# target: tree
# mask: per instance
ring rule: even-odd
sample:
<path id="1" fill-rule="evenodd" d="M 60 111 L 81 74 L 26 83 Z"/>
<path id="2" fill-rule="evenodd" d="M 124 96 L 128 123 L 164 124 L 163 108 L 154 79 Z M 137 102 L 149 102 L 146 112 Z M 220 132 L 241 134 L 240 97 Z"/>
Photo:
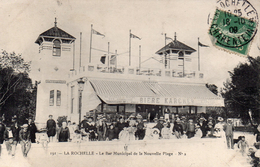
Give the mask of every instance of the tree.
<path id="1" fill-rule="evenodd" d="M 210 115 L 214 117 L 219 116 L 226 117 L 225 115 L 224 108 L 222 107 L 206 107 L 206 113 L 210 113 Z M 210 91 L 216 95 L 218 95 L 218 87 L 214 84 L 208 84 L 207 82 L 206 86 Z"/>
<path id="2" fill-rule="evenodd" d="M 13 52 L 14 53 L 7 53 L 6 51 L 2 51 L 0 55 L 0 115 L 1 117 L 4 113 L 5 114 L 5 118 L 9 119 L 13 116 L 11 115 L 22 113 L 23 110 L 28 110 L 28 108 L 31 104 L 33 99 L 34 98 L 32 93 L 33 91 L 33 87 L 31 79 L 30 79 L 28 74 L 30 70 L 30 62 L 26 62 L 22 57 L 21 55 L 17 55 Z"/>
<path id="3" fill-rule="evenodd" d="M 224 87 L 221 93 L 225 100 L 226 107 L 228 111 L 229 116 L 237 117 L 241 118 L 244 124 L 251 122 L 248 112 L 251 108 L 253 117 L 255 122 L 260 123 L 259 115 L 260 109 L 260 57 L 254 58 L 248 56 L 248 62 L 244 63 L 240 63 L 232 72 L 229 72 L 231 78 L 224 83 Z"/>

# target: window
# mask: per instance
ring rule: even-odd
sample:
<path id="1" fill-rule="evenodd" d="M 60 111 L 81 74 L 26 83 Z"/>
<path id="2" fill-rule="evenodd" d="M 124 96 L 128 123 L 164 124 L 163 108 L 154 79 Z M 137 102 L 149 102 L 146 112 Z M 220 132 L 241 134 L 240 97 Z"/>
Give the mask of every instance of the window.
<path id="1" fill-rule="evenodd" d="M 57 90 L 57 97 L 56 102 L 56 106 L 60 106 L 61 104 L 61 91 L 59 90 Z"/>
<path id="2" fill-rule="evenodd" d="M 61 45 L 60 41 L 56 39 L 57 40 L 54 40 L 53 44 L 54 42 L 53 49 L 53 56 L 61 56 Z"/>
<path id="3" fill-rule="evenodd" d="M 71 89 L 71 113 L 73 113 L 75 105 L 73 104 L 75 103 L 74 96 L 75 96 L 74 93 L 75 95 L 74 89 L 75 91 L 75 86 L 72 86 Z"/>
<path id="4" fill-rule="evenodd" d="M 54 90 L 51 90 L 50 92 L 50 96 L 49 105 L 52 106 L 54 105 Z"/>

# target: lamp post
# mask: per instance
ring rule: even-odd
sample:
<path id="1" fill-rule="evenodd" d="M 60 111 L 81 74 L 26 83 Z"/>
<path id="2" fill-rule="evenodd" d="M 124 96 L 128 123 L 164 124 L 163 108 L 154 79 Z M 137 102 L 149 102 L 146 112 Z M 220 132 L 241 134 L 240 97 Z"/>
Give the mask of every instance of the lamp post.
<path id="1" fill-rule="evenodd" d="M 78 80 L 78 84 L 79 98 L 79 125 L 81 121 L 81 115 L 82 101 L 82 92 L 84 88 L 84 85 L 85 81 L 84 83 L 83 78 L 80 78 L 80 80 Z"/>

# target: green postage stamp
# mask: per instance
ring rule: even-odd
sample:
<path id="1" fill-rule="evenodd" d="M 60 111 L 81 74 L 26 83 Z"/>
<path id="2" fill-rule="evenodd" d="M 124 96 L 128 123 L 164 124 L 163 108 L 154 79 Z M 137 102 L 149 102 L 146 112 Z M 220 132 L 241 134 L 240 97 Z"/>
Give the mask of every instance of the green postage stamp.
<path id="1" fill-rule="evenodd" d="M 213 17 L 211 25 L 209 29 L 209 34 L 213 45 L 219 48 L 229 52 L 234 53 L 241 55 L 247 55 L 249 51 L 251 42 L 252 42 L 257 32 L 258 21 L 258 17 L 257 13 L 255 9 L 248 1 L 244 0 L 218 0 L 217 2 L 218 6 Z"/>

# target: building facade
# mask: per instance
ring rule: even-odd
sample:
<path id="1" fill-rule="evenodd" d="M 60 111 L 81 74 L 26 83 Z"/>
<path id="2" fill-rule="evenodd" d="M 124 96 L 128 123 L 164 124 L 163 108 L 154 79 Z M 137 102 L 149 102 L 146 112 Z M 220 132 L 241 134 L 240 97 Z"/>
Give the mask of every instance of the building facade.
<path id="1" fill-rule="evenodd" d="M 97 115 L 101 113 L 107 115 L 108 119 L 118 115 L 129 115 L 135 113 L 140 113 L 145 118 L 151 121 L 155 118 L 164 114 L 166 110 L 171 113 L 192 114 L 202 113 L 206 111 L 206 106 L 224 106 L 223 99 L 215 95 L 206 88 L 202 72 L 193 69 L 187 65 L 193 61 L 189 56 L 196 50 L 180 42 L 176 39 L 155 53 L 162 56 L 165 68 L 147 68 L 119 67 L 114 64 L 85 64 L 76 70 L 73 66 L 73 53 L 75 38 L 66 32 L 57 27 L 56 22 L 54 27 L 39 35 L 36 42 L 39 46 L 39 56 L 41 59 L 41 64 L 39 68 L 39 73 L 41 82 L 38 86 L 37 97 L 36 122 L 44 122 L 51 113 L 56 119 L 59 116 L 66 116 L 70 120 L 77 123 L 82 120 L 84 115 L 89 114 Z M 79 91 L 79 81 L 84 81 L 84 89 Z"/>

